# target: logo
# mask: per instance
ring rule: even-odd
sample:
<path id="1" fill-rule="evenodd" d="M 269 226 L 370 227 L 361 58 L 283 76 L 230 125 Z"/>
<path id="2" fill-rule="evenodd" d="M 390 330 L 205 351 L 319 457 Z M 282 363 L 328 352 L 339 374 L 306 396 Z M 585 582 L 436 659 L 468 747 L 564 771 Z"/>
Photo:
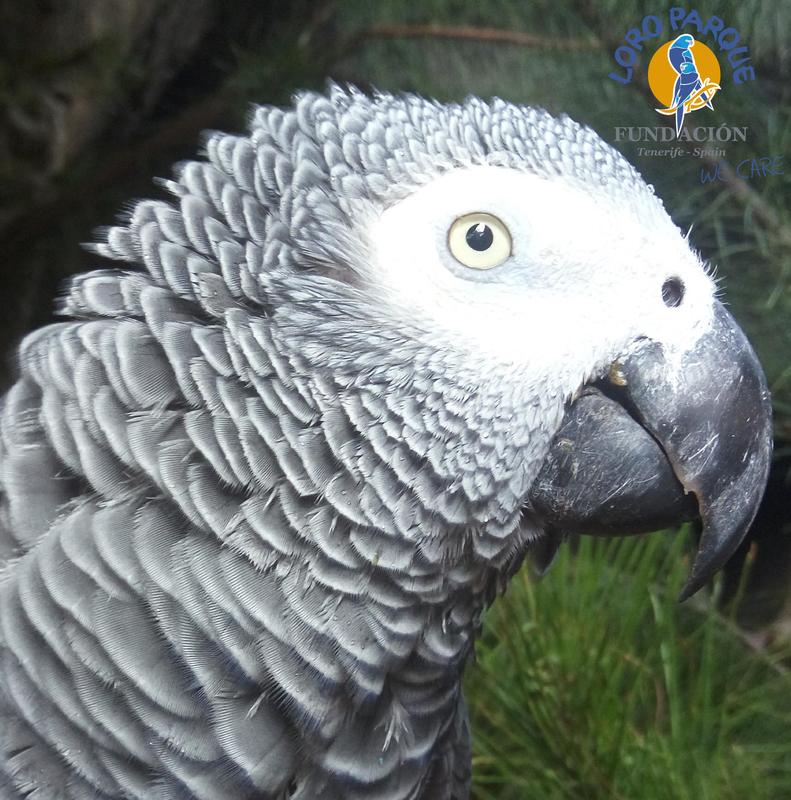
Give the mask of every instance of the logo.
<path id="1" fill-rule="evenodd" d="M 745 128 L 728 127 L 724 122 L 715 128 L 703 124 L 693 128 L 683 126 L 688 115 L 699 111 L 714 110 L 714 96 L 726 86 L 728 92 L 756 79 L 748 46 L 738 30 L 716 15 L 706 16 L 694 9 L 674 6 L 662 14 L 646 14 L 641 21 L 628 30 L 612 53 L 616 67 L 607 77 L 624 87 L 636 80 L 643 85 L 640 75 L 646 76 L 649 89 L 660 106 L 654 109 L 672 125 L 653 128 L 623 126 L 616 131 L 626 131 L 629 141 L 687 141 L 719 143 L 725 141 L 744 140 Z M 705 156 L 718 156 L 722 154 L 711 152 Z"/>
<path id="2" fill-rule="evenodd" d="M 713 110 L 713 97 L 720 88 L 721 69 L 713 51 L 703 43 L 695 40 L 693 36 L 685 33 L 660 47 L 653 55 L 648 68 L 648 82 L 655 98 L 666 107 L 656 109 L 659 114 L 674 117 L 676 136 L 679 136 L 686 114 L 706 108 Z"/>

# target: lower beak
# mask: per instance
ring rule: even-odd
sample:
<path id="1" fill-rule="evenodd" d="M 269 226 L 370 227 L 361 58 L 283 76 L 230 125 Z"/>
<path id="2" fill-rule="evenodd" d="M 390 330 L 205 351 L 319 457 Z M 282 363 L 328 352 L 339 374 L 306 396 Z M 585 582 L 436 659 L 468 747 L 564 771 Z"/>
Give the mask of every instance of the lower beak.
<path id="1" fill-rule="evenodd" d="M 661 344 L 647 340 L 618 365 L 618 385 L 588 386 L 570 406 L 530 494 L 530 506 L 549 525 L 568 532 L 606 535 L 639 533 L 674 525 L 700 516 L 703 526 L 698 552 L 681 596 L 684 600 L 702 587 L 736 550 L 755 516 L 766 484 L 772 449 L 771 403 L 765 377 L 747 338 L 721 303 L 715 301 L 713 324 L 692 349 L 679 358 L 668 358 Z"/>

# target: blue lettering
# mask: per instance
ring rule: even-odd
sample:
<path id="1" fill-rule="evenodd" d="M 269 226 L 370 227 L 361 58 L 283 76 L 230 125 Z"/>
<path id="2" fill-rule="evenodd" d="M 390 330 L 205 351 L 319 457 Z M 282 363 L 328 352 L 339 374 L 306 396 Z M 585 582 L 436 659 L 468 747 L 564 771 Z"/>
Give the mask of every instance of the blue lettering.
<path id="1" fill-rule="evenodd" d="M 728 55 L 728 60 L 731 65 L 735 68 L 748 61 L 749 61 L 749 55 L 737 61 L 734 60 L 734 57 L 739 54 L 748 52 L 748 48 L 745 46 L 741 46 L 743 47 L 736 48 L 730 51 Z"/>
<path id="2" fill-rule="evenodd" d="M 656 16 L 652 15 L 648 15 L 643 18 L 641 27 L 645 38 L 649 39 L 658 37 L 662 32 L 662 21 Z"/>
<path id="3" fill-rule="evenodd" d="M 729 27 L 720 33 L 718 40 L 719 45 L 722 50 L 729 50 L 733 48 L 739 40 L 740 36 L 738 32 L 735 28 Z"/>
<path id="4" fill-rule="evenodd" d="M 609 73 L 608 77 L 611 79 L 624 85 L 630 84 L 633 76 L 633 68 L 626 68 L 626 74 L 622 75 L 616 72 Z"/>
<path id="5" fill-rule="evenodd" d="M 637 50 L 643 50 L 640 42 L 644 41 L 644 37 L 642 36 L 641 31 L 636 28 L 631 28 L 626 34 L 624 38 L 625 41 Z"/>
<path id="6" fill-rule="evenodd" d="M 686 16 L 682 23 L 680 27 L 686 27 L 693 24 L 700 35 L 702 28 L 702 21 L 699 14 L 695 9 Z"/>
<path id="7" fill-rule="evenodd" d="M 742 66 L 735 70 L 733 74 L 734 82 L 737 84 L 741 84 L 749 80 L 755 80 L 755 71 L 753 66 Z"/>
<path id="8" fill-rule="evenodd" d="M 685 9 L 681 7 L 674 7 L 670 9 L 669 16 L 671 27 L 674 31 L 678 29 L 680 21 L 683 19 L 686 13 Z"/>
<path id="9" fill-rule="evenodd" d="M 700 170 L 700 183 L 704 184 L 716 181 L 717 180 L 721 180 L 720 169 L 720 164 L 718 161 L 711 172 L 702 167 Z"/>
<path id="10" fill-rule="evenodd" d="M 632 48 L 622 45 L 615 50 L 614 57 L 618 64 L 623 67 L 630 67 L 634 65 L 637 58 L 637 54 Z"/>
<path id="11" fill-rule="evenodd" d="M 720 18 L 716 16 L 711 16 L 706 25 L 703 32 L 705 34 L 709 34 L 716 40 L 718 33 L 724 28 L 724 21 Z"/>
<path id="12" fill-rule="evenodd" d="M 694 28 L 697 37 L 708 36 L 716 42 L 720 51 L 726 55 L 731 68 L 733 80 L 737 85 L 756 79 L 754 67 L 749 64 L 750 56 L 748 47 L 740 42 L 740 33 L 733 27 L 726 27 L 723 18 L 715 15 L 708 16 L 704 23 L 699 11 L 694 8 L 688 12 L 683 6 L 673 6 L 668 11 L 669 30 L 678 31 L 685 28 Z M 633 81 L 634 69 L 649 40 L 659 38 L 665 33 L 662 18 L 649 14 L 643 17 L 639 25 L 629 29 L 624 36 L 623 43 L 614 50 L 613 58 L 618 66 L 623 68 L 609 73 L 609 78 L 623 85 L 629 84 Z"/>

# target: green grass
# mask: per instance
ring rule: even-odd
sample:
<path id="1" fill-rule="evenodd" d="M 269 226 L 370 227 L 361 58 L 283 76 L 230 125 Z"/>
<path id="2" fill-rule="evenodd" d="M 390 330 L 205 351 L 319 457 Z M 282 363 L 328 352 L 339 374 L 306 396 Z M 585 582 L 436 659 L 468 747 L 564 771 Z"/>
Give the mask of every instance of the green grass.
<path id="1" fill-rule="evenodd" d="M 488 614 L 476 664 L 468 674 L 467 691 L 474 736 L 474 797 L 478 800 L 550 800 L 592 798 L 604 800 L 777 800 L 791 797 L 791 679 L 778 660 L 748 648 L 734 626 L 701 600 L 680 605 L 675 601 L 687 569 L 683 536 L 655 536 L 619 541 L 582 541 L 576 556 L 565 547 L 546 579 L 537 582 L 523 569 Z"/>

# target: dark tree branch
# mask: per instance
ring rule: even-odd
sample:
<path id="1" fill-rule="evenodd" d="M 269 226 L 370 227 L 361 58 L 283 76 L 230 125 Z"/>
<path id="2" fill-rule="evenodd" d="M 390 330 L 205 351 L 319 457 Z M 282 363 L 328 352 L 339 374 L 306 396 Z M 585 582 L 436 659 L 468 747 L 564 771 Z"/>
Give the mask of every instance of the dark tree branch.
<path id="1" fill-rule="evenodd" d="M 412 38 L 464 40 L 486 43 L 508 44 L 523 47 L 552 49 L 570 51 L 596 50 L 599 46 L 597 40 L 573 39 L 547 37 L 514 30 L 469 26 L 453 26 L 432 24 L 416 25 L 394 25 L 374 26 L 363 30 L 353 38 L 352 43 L 356 44 L 362 41 L 377 39 L 391 39 Z"/>

